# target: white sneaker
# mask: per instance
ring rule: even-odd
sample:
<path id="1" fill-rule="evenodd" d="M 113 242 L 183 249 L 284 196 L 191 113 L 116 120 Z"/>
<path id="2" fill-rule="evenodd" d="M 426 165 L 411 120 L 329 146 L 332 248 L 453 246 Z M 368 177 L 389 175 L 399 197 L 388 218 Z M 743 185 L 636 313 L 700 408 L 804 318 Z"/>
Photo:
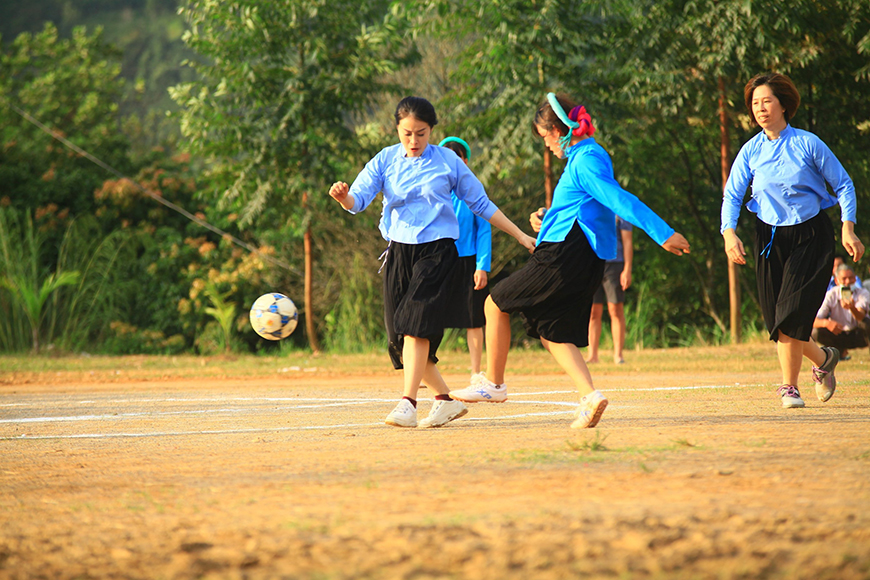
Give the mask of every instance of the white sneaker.
<path id="1" fill-rule="evenodd" d="M 793 385 L 784 384 L 776 390 L 781 397 L 783 408 L 802 408 L 806 406 L 800 395 L 798 388 Z"/>
<path id="2" fill-rule="evenodd" d="M 486 402 L 501 403 L 507 401 L 507 390 L 505 384 L 496 385 L 487 379 L 485 373 L 481 373 L 472 377 L 472 384 L 465 388 L 449 392 L 451 399 L 467 403 Z"/>
<path id="3" fill-rule="evenodd" d="M 419 427 L 423 428 L 440 427 L 453 420 L 461 417 L 467 414 L 467 407 L 462 403 L 455 400 L 448 401 L 442 400 L 436 400 L 433 405 L 428 416 L 419 422 Z"/>
<path id="4" fill-rule="evenodd" d="M 394 409 L 389 414 L 386 418 L 385 423 L 392 426 L 413 428 L 417 426 L 417 409 L 406 399 L 402 399 Z"/>
<path id="5" fill-rule="evenodd" d="M 576 419 L 571 423 L 571 428 L 591 428 L 596 426 L 608 404 L 608 401 L 599 390 L 594 390 L 593 392 L 581 398 L 580 404 L 575 412 Z"/>

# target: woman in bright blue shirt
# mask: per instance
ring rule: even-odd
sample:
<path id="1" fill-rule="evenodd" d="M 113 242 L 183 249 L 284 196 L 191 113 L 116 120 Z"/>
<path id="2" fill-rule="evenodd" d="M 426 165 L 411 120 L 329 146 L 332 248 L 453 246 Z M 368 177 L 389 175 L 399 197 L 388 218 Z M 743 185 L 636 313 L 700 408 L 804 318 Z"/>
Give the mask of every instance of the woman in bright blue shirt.
<path id="1" fill-rule="evenodd" d="M 537 110 L 533 126 L 549 149 L 560 158 L 567 157 L 567 164 L 554 191 L 551 207 L 544 213 L 543 208 L 530 216 L 531 225 L 538 233 L 537 246 L 527 265 L 493 287 L 486 303 L 487 373 L 469 387 L 451 393 L 452 398 L 468 402 L 503 402 L 507 397 L 504 375 L 510 341 L 510 312 L 520 312 L 528 335 L 538 338 L 575 383 L 582 398 L 572 428 L 595 427 L 607 405 L 607 399 L 595 388 L 580 349 L 588 345 L 588 327 L 593 297 L 602 279 L 605 260 L 616 258 L 615 213 L 645 231 L 665 249 L 677 255 L 689 252 L 689 243 L 635 196 L 623 189 L 615 179 L 609 154 L 593 139 L 594 129 L 589 115 L 567 97 L 550 93 L 546 103 Z"/>
<path id="2" fill-rule="evenodd" d="M 473 214 L 469 206 L 452 193 L 453 208 L 459 224 L 460 236 L 455 242 L 459 258 L 458 264 L 456 268 L 445 328 L 466 329 L 467 342 L 470 358 L 472 376 L 480 373 L 484 340 L 483 327 L 485 323 L 484 312 L 484 302 L 487 295 L 488 274 L 490 270 L 492 249 L 490 224 L 482 218 Z M 442 140 L 439 145 L 455 152 L 467 166 L 472 149 L 462 138 L 450 136 Z"/>
<path id="3" fill-rule="evenodd" d="M 852 181 L 830 149 L 814 134 L 790 126 L 789 120 L 794 117 L 800 103 L 800 95 L 790 79 L 782 74 L 770 73 L 755 76 L 744 87 L 744 99 L 752 121 L 764 129 L 742 147 L 733 164 L 725 188 L 721 213 L 721 229 L 728 258 L 738 264 L 746 264 L 744 245 L 735 232 L 742 200 L 751 183 L 752 193 L 746 209 L 756 214 L 755 226 L 757 283 L 763 315 L 771 340 L 775 340 L 784 383 L 777 391 L 785 408 L 805 407 L 797 386 L 803 356 L 812 361 L 816 394 L 823 403 L 833 395 L 836 385 L 834 372 L 840 354 L 832 347 L 820 348 L 811 338 L 813 321 L 825 295 L 834 257 L 834 230 L 824 210 L 840 203 L 842 218 L 842 242 L 849 255 L 858 262 L 865 248 L 855 234 L 856 202 Z M 836 197 L 828 193 L 826 183 L 831 185 Z"/>
<path id="4" fill-rule="evenodd" d="M 390 356 L 395 369 L 404 369 L 404 397 L 384 421 L 391 426 L 417 427 L 416 396 L 421 381 L 436 393 L 436 400 L 428 416 L 419 423 L 419 427 L 437 427 L 465 414 L 465 406 L 449 397 L 449 389 L 438 371 L 436 352 L 443 336 L 444 318 L 451 274 L 457 259 L 455 241 L 460 235 L 451 197 L 452 190 L 475 213 L 514 237 L 531 252 L 534 248 L 534 238 L 525 234 L 488 199 L 481 183 L 452 151 L 428 143 L 432 128 L 438 123 L 434 107 L 425 98 L 407 97 L 397 105 L 395 117 L 400 143 L 384 149 L 369 162 L 350 187 L 344 182 L 335 182 L 328 193 L 346 210 L 354 214 L 363 210 L 383 191 L 383 211 L 379 227 L 383 237 L 390 242 L 384 262 L 384 304 Z"/>

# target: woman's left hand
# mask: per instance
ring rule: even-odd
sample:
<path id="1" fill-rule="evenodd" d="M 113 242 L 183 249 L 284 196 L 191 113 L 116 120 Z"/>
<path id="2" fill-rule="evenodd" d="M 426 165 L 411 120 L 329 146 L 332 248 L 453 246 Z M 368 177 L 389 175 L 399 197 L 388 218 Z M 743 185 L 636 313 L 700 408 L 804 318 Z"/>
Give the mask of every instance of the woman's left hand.
<path id="1" fill-rule="evenodd" d="M 486 271 L 482 270 L 476 270 L 473 277 L 474 285 L 474 290 L 480 290 L 487 286 L 488 280 L 488 276 Z"/>
<path id="2" fill-rule="evenodd" d="M 865 249 L 863 244 L 854 232 L 854 223 L 850 221 L 844 221 L 842 229 L 842 242 L 844 247 L 855 263 L 858 262 L 864 254 Z"/>

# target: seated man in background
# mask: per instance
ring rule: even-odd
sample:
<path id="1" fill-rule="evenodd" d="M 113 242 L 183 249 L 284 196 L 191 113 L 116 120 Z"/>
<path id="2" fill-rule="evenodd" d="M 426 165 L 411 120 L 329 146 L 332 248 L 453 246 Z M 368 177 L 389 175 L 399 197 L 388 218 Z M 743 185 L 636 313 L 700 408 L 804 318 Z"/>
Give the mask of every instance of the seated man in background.
<path id="1" fill-rule="evenodd" d="M 833 263 L 832 275 L 829 282 L 827 289 L 828 291 L 837 285 L 837 281 L 836 276 L 838 268 L 845 263 L 845 258 L 841 255 L 835 255 Z M 855 283 L 859 288 L 863 288 L 862 281 L 856 274 Z"/>
<path id="2" fill-rule="evenodd" d="M 850 358 L 847 353 L 849 349 L 860 348 L 868 346 L 867 328 L 870 321 L 866 318 L 870 307 L 870 291 L 857 286 L 855 273 L 850 266 L 841 263 L 836 272 L 837 284 L 828 291 L 814 321 L 813 339 L 820 344 L 836 348 L 841 352 L 840 360 L 846 360 Z"/>

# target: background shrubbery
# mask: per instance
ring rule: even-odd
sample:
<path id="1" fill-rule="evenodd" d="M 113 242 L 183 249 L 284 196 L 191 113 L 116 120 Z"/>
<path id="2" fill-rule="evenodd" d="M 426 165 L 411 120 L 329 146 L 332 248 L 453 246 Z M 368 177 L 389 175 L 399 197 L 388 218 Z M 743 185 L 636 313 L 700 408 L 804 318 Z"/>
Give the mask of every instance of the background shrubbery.
<path id="1" fill-rule="evenodd" d="M 116 353 L 208 353 L 313 348 L 350 352 L 384 348 L 379 257 L 385 245 L 377 231 L 378 205 L 355 217 L 343 212 L 324 192 L 333 180 L 351 181 L 368 158 L 395 139 L 391 115 L 397 99 L 415 93 L 433 100 L 441 118 L 432 140 L 459 134 L 473 145 L 471 164 L 500 208 L 524 228 L 529 212 L 544 204 L 543 145 L 531 134 L 531 114 L 547 90 L 561 90 L 580 97 L 597 124 L 596 138 L 612 153 L 618 180 L 691 240 L 692 254 L 679 260 L 659 249 L 641 231 L 636 233 L 635 283 L 626 306 L 629 348 L 716 343 L 728 341 L 728 269 L 718 231 L 722 184 L 720 169 L 720 96 L 724 100 L 730 157 L 754 133 L 742 104 L 742 86 L 753 73 L 773 69 L 791 75 L 804 98 L 794 125 L 815 132 L 832 147 L 855 181 L 861 208 L 868 200 L 870 99 L 870 0 L 747 3 L 692 0 L 592 3 L 553 0 L 374 2 L 327 0 L 252 1 L 242 5 L 192 0 L 33 0 L 25 4 L 0 0 L 0 281 L 0 351 L 39 349 Z M 279 346 L 259 339 L 247 327 L 247 308 L 257 296 L 274 289 L 292 296 L 303 317 L 296 334 Z M 516 269 L 527 256 L 510 237 L 495 232 L 493 277 Z M 752 267 L 741 269 L 743 332 L 756 334 L 760 327 Z M 68 148 L 23 118 L 17 107 L 127 176 L 121 179 Z M 203 227 L 147 196 L 137 184 L 258 250 L 257 254 Z M 444 345 L 463 346 L 465 333 L 450 332 Z M 305 287 L 306 248 L 311 259 L 310 304 Z M 216 312 L 233 308 L 232 324 L 220 325 Z M 751 239 L 751 218 L 743 214 L 740 237 Z M 516 320 L 515 344 L 530 345 Z"/>

